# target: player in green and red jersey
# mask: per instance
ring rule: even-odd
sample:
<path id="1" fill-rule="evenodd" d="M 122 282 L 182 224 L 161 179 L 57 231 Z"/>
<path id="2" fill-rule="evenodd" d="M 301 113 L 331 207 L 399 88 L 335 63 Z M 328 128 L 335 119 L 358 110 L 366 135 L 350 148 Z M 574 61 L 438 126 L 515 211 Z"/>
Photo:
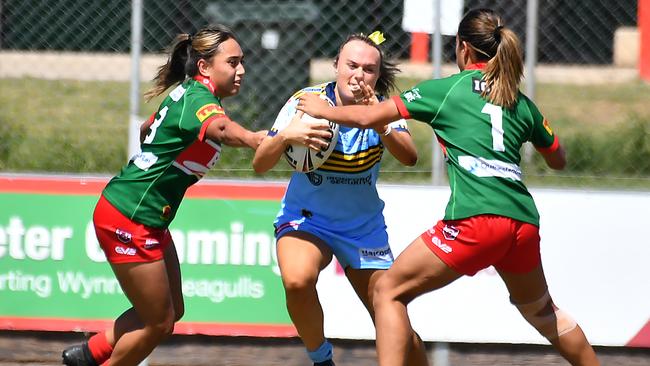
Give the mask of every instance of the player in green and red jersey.
<path id="1" fill-rule="evenodd" d="M 496 268 L 510 292 L 510 299 L 526 320 L 538 330 L 572 365 L 599 365 L 598 360 L 582 330 L 570 316 L 555 306 L 549 294 L 540 258 L 539 216 L 534 201 L 522 182 L 519 151 L 523 143 L 531 141 L 551 168 L 562 169 L 566 163 L 564 151 L 547 122 L 533 103 L 518 90 L 523 71 L 521 44 L 513 31 L 504 27 L 501 18 L 488 8 L 468 12 L 459 25 L 456 49 L 457 62 L 461 72 L 448 78 L 426 81 L 392 99 L 373 106 L 332 107 L 309 95 L 302 96 L 298 108 L 313 116 L 360 128 L 378 128 L 398 118 L 412 118 L 429 124 L 434 130 L 446 157 L 451 194 L 444 218 L 409 245 L 375 286 L 373 301 L 376 313 L 377 345 L 380 365 L 406 365 L 412 330 L 406 309 L 407 304 L 418 296 L 442 287 L 465 275 L 471 275 L 491 265 Z"/>
<path id="2" fill-rule="evenodd" d="M 178 84 L 161 103 L 159 108 L 141 128 L 141 149 L 105 187 L 94 212 L 93 220 L 98 241 L 132 307 L 123 313 L 106 332 L 96 334 L 83 344 L 70 347 L 63 352 L 63 363 L 67 365 L 100 365 L 108 362 L 112 366 L 140 364 L 164 338 L 172 333 L 175 322 L 181 318 L 184 311 L 179 260 L 168 227 L 175 215 L 187 188 L 198 181 L 218 160 L 223 145 L 256 149 L 267 131 L 251 132 L 229 119 L 221 106 L 221 99 L 238 94 L 244 73 L 242 49 L 230 29 L 218 25 L 203 28 L 194 35 L 179 35 L 174 42 L 168 62 L 159 69 L 154 86 L 145 96 L 149 99 L 161 94 L 171 86 Z"/>

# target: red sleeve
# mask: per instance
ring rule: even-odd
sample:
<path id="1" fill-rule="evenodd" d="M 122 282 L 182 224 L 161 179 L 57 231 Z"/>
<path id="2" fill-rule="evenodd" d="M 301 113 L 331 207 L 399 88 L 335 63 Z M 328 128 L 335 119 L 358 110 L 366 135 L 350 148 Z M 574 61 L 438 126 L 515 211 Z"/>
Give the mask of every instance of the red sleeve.
<path id="1" fill-rule="evenodd" d="M 394 102 L 398 109 L 398 111 L 402 118 L 406 119 L 410 119 L 411 117 L 404 103 L 400 97 L 398 96 L 392 96 L 391 98 Z"/>
<path id="2" fill-rule="evenodd" d="M 559 148 L 559 140 L 556 134 L 554 137 L 553 143 L 548 147 L 543 148 L 541 147 L 537 147 L 536 145 L 536 148 L 540 153 L 545 154 L 551 153 L 555 151 Z"/>
<path id="3" fill-rule="evenodd" d="M 228 120 L 231 120 L 225 114 L 221 114 L 219 115 L 214 115 L 210 117 L 202 123 L 199 134 L 198 138 L 200 141 L 204 141 L 206 132 L 209 125 L 218 120 L 224 118 Z"/>

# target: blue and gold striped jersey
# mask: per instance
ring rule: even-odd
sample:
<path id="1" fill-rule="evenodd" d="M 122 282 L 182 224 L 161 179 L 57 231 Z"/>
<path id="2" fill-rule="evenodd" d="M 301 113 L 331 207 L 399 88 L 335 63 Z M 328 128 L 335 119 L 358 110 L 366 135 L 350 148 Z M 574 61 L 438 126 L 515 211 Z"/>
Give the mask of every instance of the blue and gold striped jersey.
<path id="1" fill-rule="evenodd" d="M 288 213 L 301 215 L 317 224 L 323 225 L 338 231 L 357 230 L 361 233 L 366 229 L 370 230 L 384 224 L 382 212 L 384 204 L 377 194 L 376 184 L 384 148 L 379 134 L 372 129 L 363 129 L 340 126 L 338 140 L 334 150 L 328 159 L 321 167 L 310 173 L 293 172 L 278 218 Z M 295 113 L 295 109 L 299 96 L 305 93 L 326 94 L 331 101 L 336 101 L 334 90 L 336 83 L 330 82 L 300 90 L 291 97 L 279 114 L 269 135 L 275 135 L 279 128 L 286 126 Z M 392 128 L 398 130 L 408 130 L 404 119 L 391 123 Z"/>

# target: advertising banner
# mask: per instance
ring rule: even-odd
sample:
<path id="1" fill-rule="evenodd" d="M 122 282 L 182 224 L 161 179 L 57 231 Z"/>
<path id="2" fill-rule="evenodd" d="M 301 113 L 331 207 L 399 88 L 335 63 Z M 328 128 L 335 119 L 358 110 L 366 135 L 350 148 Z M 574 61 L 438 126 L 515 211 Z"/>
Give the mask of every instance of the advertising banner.
<path id="1" fill-rule="evenodd" d="M 83 330 L 95 331 L 103 328 L 129 306 L 97 242 L 92 223 L 92 212 L 106 180 L 70 179 L 31 179 L 2 177 L 0 183 L 0 328 L 10 329 Z M 284 189 L 282 185 L 256 185 L 215 183 L 206 182 L 191 188 L 170 228 L 181 263 L 186 310 L 182 323 L 177 326 L 177 332 L 186 333 L 291 336 L 296 334 L 284 306 L 284 294 L 279 276 L 272 225 Z"/>

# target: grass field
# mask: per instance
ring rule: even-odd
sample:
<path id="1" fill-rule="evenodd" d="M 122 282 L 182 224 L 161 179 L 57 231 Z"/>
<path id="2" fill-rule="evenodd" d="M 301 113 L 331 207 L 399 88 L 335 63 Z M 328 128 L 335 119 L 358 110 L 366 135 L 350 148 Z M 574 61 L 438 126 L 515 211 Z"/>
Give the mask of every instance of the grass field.
<path id="1" fill-rule="evenodd" d="M 124 82 L 54 81 L 28 78 L 24 79 L 0 79 L 0 170 L 16 172 L 76 172 L 104 174 L 115 174 L 126 159 L 129 84 Z M 556 173 L 543 168 L 540 159 L 535 157 L 523 165 L 529 183 L 533 185 L 650 189 L 650 111 L 647 104 L 650 93 L 650 84 L 638 83 L 584 86 L 576 85 L 538 84 L 536 101 L 566 145 L 571 163 L 566 171 Z M 432 132 L 430 128 L 422 123 L 410 122 L 410 127 L 417 144 L 420 158 L 418 164 L 413 168 L 402 167 L 387 153 L 382 164 L 382 182 L 425 183 L 430 182 L 431 170 Z M 264 176 L 255 176 L 250 166 L 251 151 L 239 149 L 224 149 L 221 162 L 210 172 L 209 177 L 239 178 L 282 179 L 288 177 L 290 167 L 282 163 Z M 156 109 L 161 97 L 141 106 L 141 116 L 147 116 Z M 417 80 L 399 79 L 399 86 L 403 90 L 415 84 Z"/>

